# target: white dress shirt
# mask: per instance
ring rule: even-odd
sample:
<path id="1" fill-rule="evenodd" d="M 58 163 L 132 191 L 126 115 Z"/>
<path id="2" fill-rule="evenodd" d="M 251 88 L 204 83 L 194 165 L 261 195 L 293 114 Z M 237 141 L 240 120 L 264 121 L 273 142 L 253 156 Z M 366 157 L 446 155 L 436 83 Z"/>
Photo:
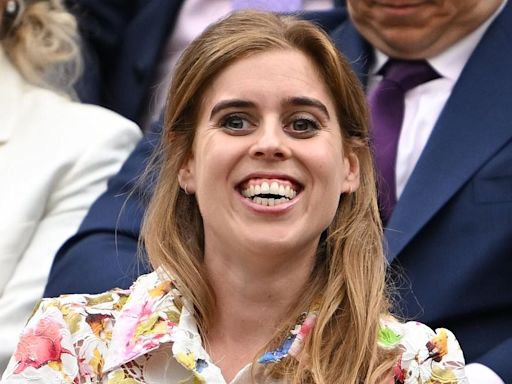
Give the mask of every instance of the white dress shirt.
<path id="1" fill-rule="evenodd" d="M 397 199 L 401 195 L 408 181 L 440 115 L 458 79 L 471 55 L 492 22 L 502 10 L 508 0 L 504 0 L 502 4 L 492 16 L 477 29 L 442 53 L 427 60 L 432 67 L 440 74 L 441 78 L 419 85 L 406 93 L 404 116 L 399 139 L 395 170 L 396 178 L 396 187 Z M 474 363 L 466 365 L 466 374 L 470 384 L 505 384 L 497 374 L 489 368 L 479 363 Z M 378 84 L 382 77 L 376 74 L 389 58 L 383 53 L 377 50 L 375 63 L 370 72 L 369 93 Z"/>

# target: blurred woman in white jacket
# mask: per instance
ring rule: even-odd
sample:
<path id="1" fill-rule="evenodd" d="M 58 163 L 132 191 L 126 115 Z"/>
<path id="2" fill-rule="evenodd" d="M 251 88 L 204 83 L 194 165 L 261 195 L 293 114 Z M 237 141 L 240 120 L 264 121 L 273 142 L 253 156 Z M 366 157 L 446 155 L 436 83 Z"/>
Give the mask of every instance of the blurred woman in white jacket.
<path id="1" fill-rule="evenodd" d="M 73 101 L 72 87 L 80 72 L 80 54 L 75 20 L 63 7 L 60 0 L 0 0 L 0 373 L 4 369 L 26 320 L 42 293 L 55 252 L 66 239 L 75 232 L 91 204 L 106 188 L 107 179 L 118 171 L 122 163 L 141 136 L 139 128 L 133 123 L 112 112 L 97 106 L 86 105 Z"/>

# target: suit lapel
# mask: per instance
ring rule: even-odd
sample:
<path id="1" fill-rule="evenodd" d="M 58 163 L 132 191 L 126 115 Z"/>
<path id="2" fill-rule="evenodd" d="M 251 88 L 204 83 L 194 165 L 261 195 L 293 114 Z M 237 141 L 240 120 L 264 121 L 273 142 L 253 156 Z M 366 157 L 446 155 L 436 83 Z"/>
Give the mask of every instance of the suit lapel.
<path id="1" fill-rule="evenodd" d="M 463 71 L 459 79 L 405 188 L 396 206 L 385 233 L 388 243 L 388 259 L 393 260 L 426 224 L 499 148 L 512 138 L 512 109 L 509 104 L 512 99 L 512 78 L 509 73 L 512 66 L 512 53 L 510 41 L 512 34 L 512 7 L 509 3 L 485 34 Z"/>

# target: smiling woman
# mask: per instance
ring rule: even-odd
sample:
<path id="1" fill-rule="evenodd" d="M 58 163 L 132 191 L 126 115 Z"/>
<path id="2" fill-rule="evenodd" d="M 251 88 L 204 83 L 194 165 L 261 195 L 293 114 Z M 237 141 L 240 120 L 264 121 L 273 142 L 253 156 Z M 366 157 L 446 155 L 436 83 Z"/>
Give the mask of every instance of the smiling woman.
<path id="1" fill-rule="evenodd" d="M 418 323 L 400 323 L 389 314 L 385 280 L 385 264 L 371 157 L 368 145 L 368 118 L 365 99 L 359 83 L 326 35 L 312 24 L 292 18 L 257 12 L 240 12 L 212 25 L 186 50 L 176 68 L 169 94 L 162 144 L 152 164 L 160 173 L 144 224 L 143 241 L 156 272 L 140 278 L 128 291 L 115 290 L 102 295 L 76 295 L 44 300 L 28 324 L 5 377 L 7 383 L 21 377 L 55 379 L 71 383 L 75 379 L 117 383 L 126 380 L 148 383 L 177 382 L 236 383 L 425 383 L 437 380 L 446 383 L 464 383 L 463 357 L 454 336 L 444 328 L 435 332 Z M 36 340 L 49 328 L 59 353 L 47 354 Z"/>

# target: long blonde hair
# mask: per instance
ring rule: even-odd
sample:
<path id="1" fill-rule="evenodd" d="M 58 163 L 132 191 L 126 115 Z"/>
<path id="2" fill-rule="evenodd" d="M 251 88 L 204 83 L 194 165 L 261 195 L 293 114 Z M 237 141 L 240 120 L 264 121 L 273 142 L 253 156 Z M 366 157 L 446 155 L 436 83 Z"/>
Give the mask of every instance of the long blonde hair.
<path id="1" fill-rule="evenodd" d="M 385 260 L 382 247 L 382 230 L 377 207 L 374 174 L 368 142 L 368 116 L 364 93 L 349 65 L 322 30 L 310 23 L 293 18 L 252 11 L 233 14 L 210 27 L 187 48 L 175 70 L 165 112 L 165 123 L 160 152 L 154 164 L 159 170 L 159 175 L 143 226 L 143 240 L 153 267 L 161 266 L 181 283 L 182 293 L 195 307 L 198 324 L 204 336 L 210 327 L 210 315 L 215 307 L 215 301 L 203 267 L 203 225 L 196 199 L 181 190 L 177 178 L 178 172 L 191 153 L 201 100 L 204 92 L 218 74 L 237 59 L 276 49 L 296 49 L 312 59 L 331 93 L 335 106 L 345 148 L 355 153 L 359 160 L 361 177 L 359 190 L 341 197 L 335 218 L 321 239 L 316 266 L 304 291 L 292 311 L 295 317 L 311 304 L 315 298 L 322 297 L 315 328 L 304 349 L 308 357 L 308 364 L 290 359 L 273 366 L 267 374 L 285 376 L 295 383 L 377 383 L 390 369 L 396 358 L 395 354 L 379 350 L 376 342 L 381 318 L 389 314 L 385 280 Z M 285 334 L 289 326 L 287 321 L 280 333 Z"/>
<path id="2" fill-rule="evenodd" d="M 73 15 L 66 10 L 61 0 L 17 0 L 18 11 L 13 20 L 9 20 L 9 25 L 2 26 L 4 34 L 0 41 L 6 54 L 25 79 L 35 85 L 51 89 L 58 92 L 74 96 L 73 86 L 81 73 L 82 67 L 82 59 L 80 51 L 78 30 L 76 21 Z"/>

